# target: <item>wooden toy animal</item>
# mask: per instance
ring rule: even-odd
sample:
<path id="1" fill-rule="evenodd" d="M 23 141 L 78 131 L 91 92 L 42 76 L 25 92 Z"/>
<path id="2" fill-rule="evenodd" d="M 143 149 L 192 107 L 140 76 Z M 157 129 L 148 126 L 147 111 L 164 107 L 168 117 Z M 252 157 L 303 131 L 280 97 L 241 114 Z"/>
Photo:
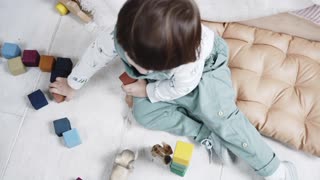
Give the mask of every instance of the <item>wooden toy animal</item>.
<path id="1" fill-rule="evenodd" d="M 112 172 L 110 178 L 110 180 L 127 180 L 128 178 L 129 173 L 133 168 L 133 164 L 137 157 L 137 155 L 132 151 L 127 149 L 125 150 L 124 150 L 116 156 Z"/>
<path id="2" fill-rule="evenodd" d="M 92 21 L 92 17 L 82 10 L 80 4 L 78 0 L 58 0 L 59 2 L 56 6 L 56 8 L 59 12 L 62 15 L 66 15 L 68 12 L 69 11 L 77 16 L 82 20 L 87 23 L 91 22 Z"/>

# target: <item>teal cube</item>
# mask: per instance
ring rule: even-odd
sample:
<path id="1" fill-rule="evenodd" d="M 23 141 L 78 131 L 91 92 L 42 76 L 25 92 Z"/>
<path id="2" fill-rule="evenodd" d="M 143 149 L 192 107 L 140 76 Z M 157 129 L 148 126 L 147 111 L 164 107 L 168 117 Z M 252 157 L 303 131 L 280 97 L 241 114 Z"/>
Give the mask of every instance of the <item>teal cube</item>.
<path id="1" fill-rule="evenodd" d="M 184 177 L 186 173 L 186 171 L 182 172 L 173 168 L 169 168 L 171 169 L 169 170 L 175 174 L 180 175 L 178 176 Z"/>
<path id="2" fill-rule="evenodd" d="M 76 128 L 72 129 L 68 131 L 67 131 L 62 134 L 64 139 L 65 145 L 70 148 L 80 145 L 82 143 L 78 132 Z"/>
<path id="3" fill-rule="evenodd" d="M 188 168 L 189 167 L 173 162 L 172 162 L 170 166 L 170 168 L 173 168 L 182 172 L 185 172 Z"/>

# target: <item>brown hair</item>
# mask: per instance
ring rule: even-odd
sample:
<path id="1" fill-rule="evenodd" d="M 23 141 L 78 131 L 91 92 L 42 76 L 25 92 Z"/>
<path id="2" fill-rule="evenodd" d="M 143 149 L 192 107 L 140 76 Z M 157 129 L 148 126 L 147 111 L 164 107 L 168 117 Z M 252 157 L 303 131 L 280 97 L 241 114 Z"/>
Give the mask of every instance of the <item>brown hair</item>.
<path id="1" fill-rule="evenodd" d="M 120 10 L 116 26 L 116 35 L 118 42 L 128 54 L 128 55 L 135 63 L 144 68 L 150 70 L 165 70 L 173 68 L 186 63 L 196 61 L 199 52 L 201 37 L 201 29 L 200 14 L 198 8 L 193 0 L 128 0 Z"/>

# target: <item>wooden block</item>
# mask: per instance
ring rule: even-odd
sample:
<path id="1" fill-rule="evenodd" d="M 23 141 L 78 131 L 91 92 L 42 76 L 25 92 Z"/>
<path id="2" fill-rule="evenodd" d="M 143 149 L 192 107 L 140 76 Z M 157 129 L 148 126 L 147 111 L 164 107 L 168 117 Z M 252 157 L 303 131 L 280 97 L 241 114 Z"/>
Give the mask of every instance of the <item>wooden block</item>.
<path id="1" fill-rule="evenodd" d="M 57 77 L 62 77 L 66 78 L 70 74 L 72 70 L 73 64 L 70 58 L 66 58 L 58 57 L 56 61 L 53 69 L 51 73 L 50 82 L 54 82 L 55 81 Z"/>
<path id="2" fill-rule="evenodd" d="M 12 75 L 19 75 L 26 72 L 26 69 L 23 63 L 22 62 L 20 55 L 19 57 L 13 58 L 14 59 L 10 59 L 6 62 L 8 62 L 8 68 Z"/>
<path id="3" fill-rule="evenodd" d="M 8 58 L 6 59 L 11 59 L 17 57 L 21 55 L 21 51 L 20 47 L 16 44 L 12 43 L 4 43 L 4 45 L 2 47 L 1 53 L 3 57 Z"/>
<path id="4" fill-rule="evenodd" d="M 188 167 L 174 162 L 171 162 L 170 167 L 171 168 L 172 168 L 181 172 L 183 172 L 187 171 Z"/>
<path id="5" fill-rule="evenodd" d="M 187 171 L 180 171 L 173 168 L 170 168 L 170 171 L 182 177 L 184 177 L 186 172 Z"/>
<path id="6" fill-rule="evenodd" d="M 22 61 L 25 65 L 26 66 L 33 67 L 37 67 L 39 65 L 40 57 L 40 56 L 37 50 L 24 50 L 23 53 Z"/>
<path id="7" fill-rule="evenodd" d="M 194 145 L 190 143 L 179 141 L 176 144 L 176 145 L 173 157 L 173 162 L 177 163 L 184 166 L 189 166 L 191 160 L 194 147 Z"/>
<path id="8" fill-rule="evenodd" d="M 54 100 L 58 103 L 60 103 L 64 101 L 65 100 L 65 96 L 53 93 L 52 95 Z"/>
<path id="9" fill-rule="evenodd" d="M 124 85 L 130 84 L 136 82 L 137 80 L 138 79 L 134 79 L 129 76 L 125 71 L 124 73 L 119 76 L 119 78 L 122 82 Z"/>
<path id="10" fill-rule="evenodd" d="M 48 101 L 46 100 L 45 96 L 41 90 L 39 88 L 38 90 L 33 92 L 34 93 L 29 94 L 28 97 L 33 107 L 37 110 L 47 105 L 48 105 Z"/>
<path id="11" fill-rule="evenodd" d="M 71 130 L 71 126 L 70 122 L 68 118 L 61 118 L 63 119 L 58 119 L 54 121 L 53 122 L 54 127 L 56 135 L 60 137 L 62 137 L 63 133 L 68 131 Z"/>
<path id="12" fill-rule="evenodd" d="M 58 57 L 55 64 L 54 69 L 54 70 L 65 71 L 69 73 L 70 74 L 72 70 L 73 66 L 72 60 L 69 58 Z"/>
<path id="13" fill-rule="evenodd" d="M 65 6 L 69 11 L 77 16 L 82 20 L 87 23 L 92 21 L 92 17 L 91 17 L 81 9 L 80 4 L 78 1 L 74 0 L 59 0 L 59 2 Z"/>
<path id="14" fill-rule="evenodd" d="M 54 66 L 55 62 L 55 60 L 53 56 L 49 56 L 43 55 L 40 58 L 40 60 L 39 67 L 41 71 L 46 72 L 51 72 Z"/>
<path id="15" fill-rule="evenodd" d="M 63 137 L 65 142 L 65 145 L 70 148 L 74 147 L 81 144 L 82 143 L 78 132 L 77 129 L 72 129 L 63 133 Z"/>

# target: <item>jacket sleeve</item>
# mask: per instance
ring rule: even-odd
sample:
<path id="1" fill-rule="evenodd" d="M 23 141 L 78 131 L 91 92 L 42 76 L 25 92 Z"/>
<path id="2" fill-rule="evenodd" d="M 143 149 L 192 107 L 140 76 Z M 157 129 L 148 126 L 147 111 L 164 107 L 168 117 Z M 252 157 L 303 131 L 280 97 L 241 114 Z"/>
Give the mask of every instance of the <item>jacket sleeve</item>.
<path id="1" fill-rule="evenodd" d="M 113 28 L 109 28 L 99 35 L 94 42 L 91 43 L 73 69 L 67 80 L 70 87 L 74 89 L 79 89 L 99 70 L 106 65 L 117 56 L 114 45 L 113 34 Z"/>

